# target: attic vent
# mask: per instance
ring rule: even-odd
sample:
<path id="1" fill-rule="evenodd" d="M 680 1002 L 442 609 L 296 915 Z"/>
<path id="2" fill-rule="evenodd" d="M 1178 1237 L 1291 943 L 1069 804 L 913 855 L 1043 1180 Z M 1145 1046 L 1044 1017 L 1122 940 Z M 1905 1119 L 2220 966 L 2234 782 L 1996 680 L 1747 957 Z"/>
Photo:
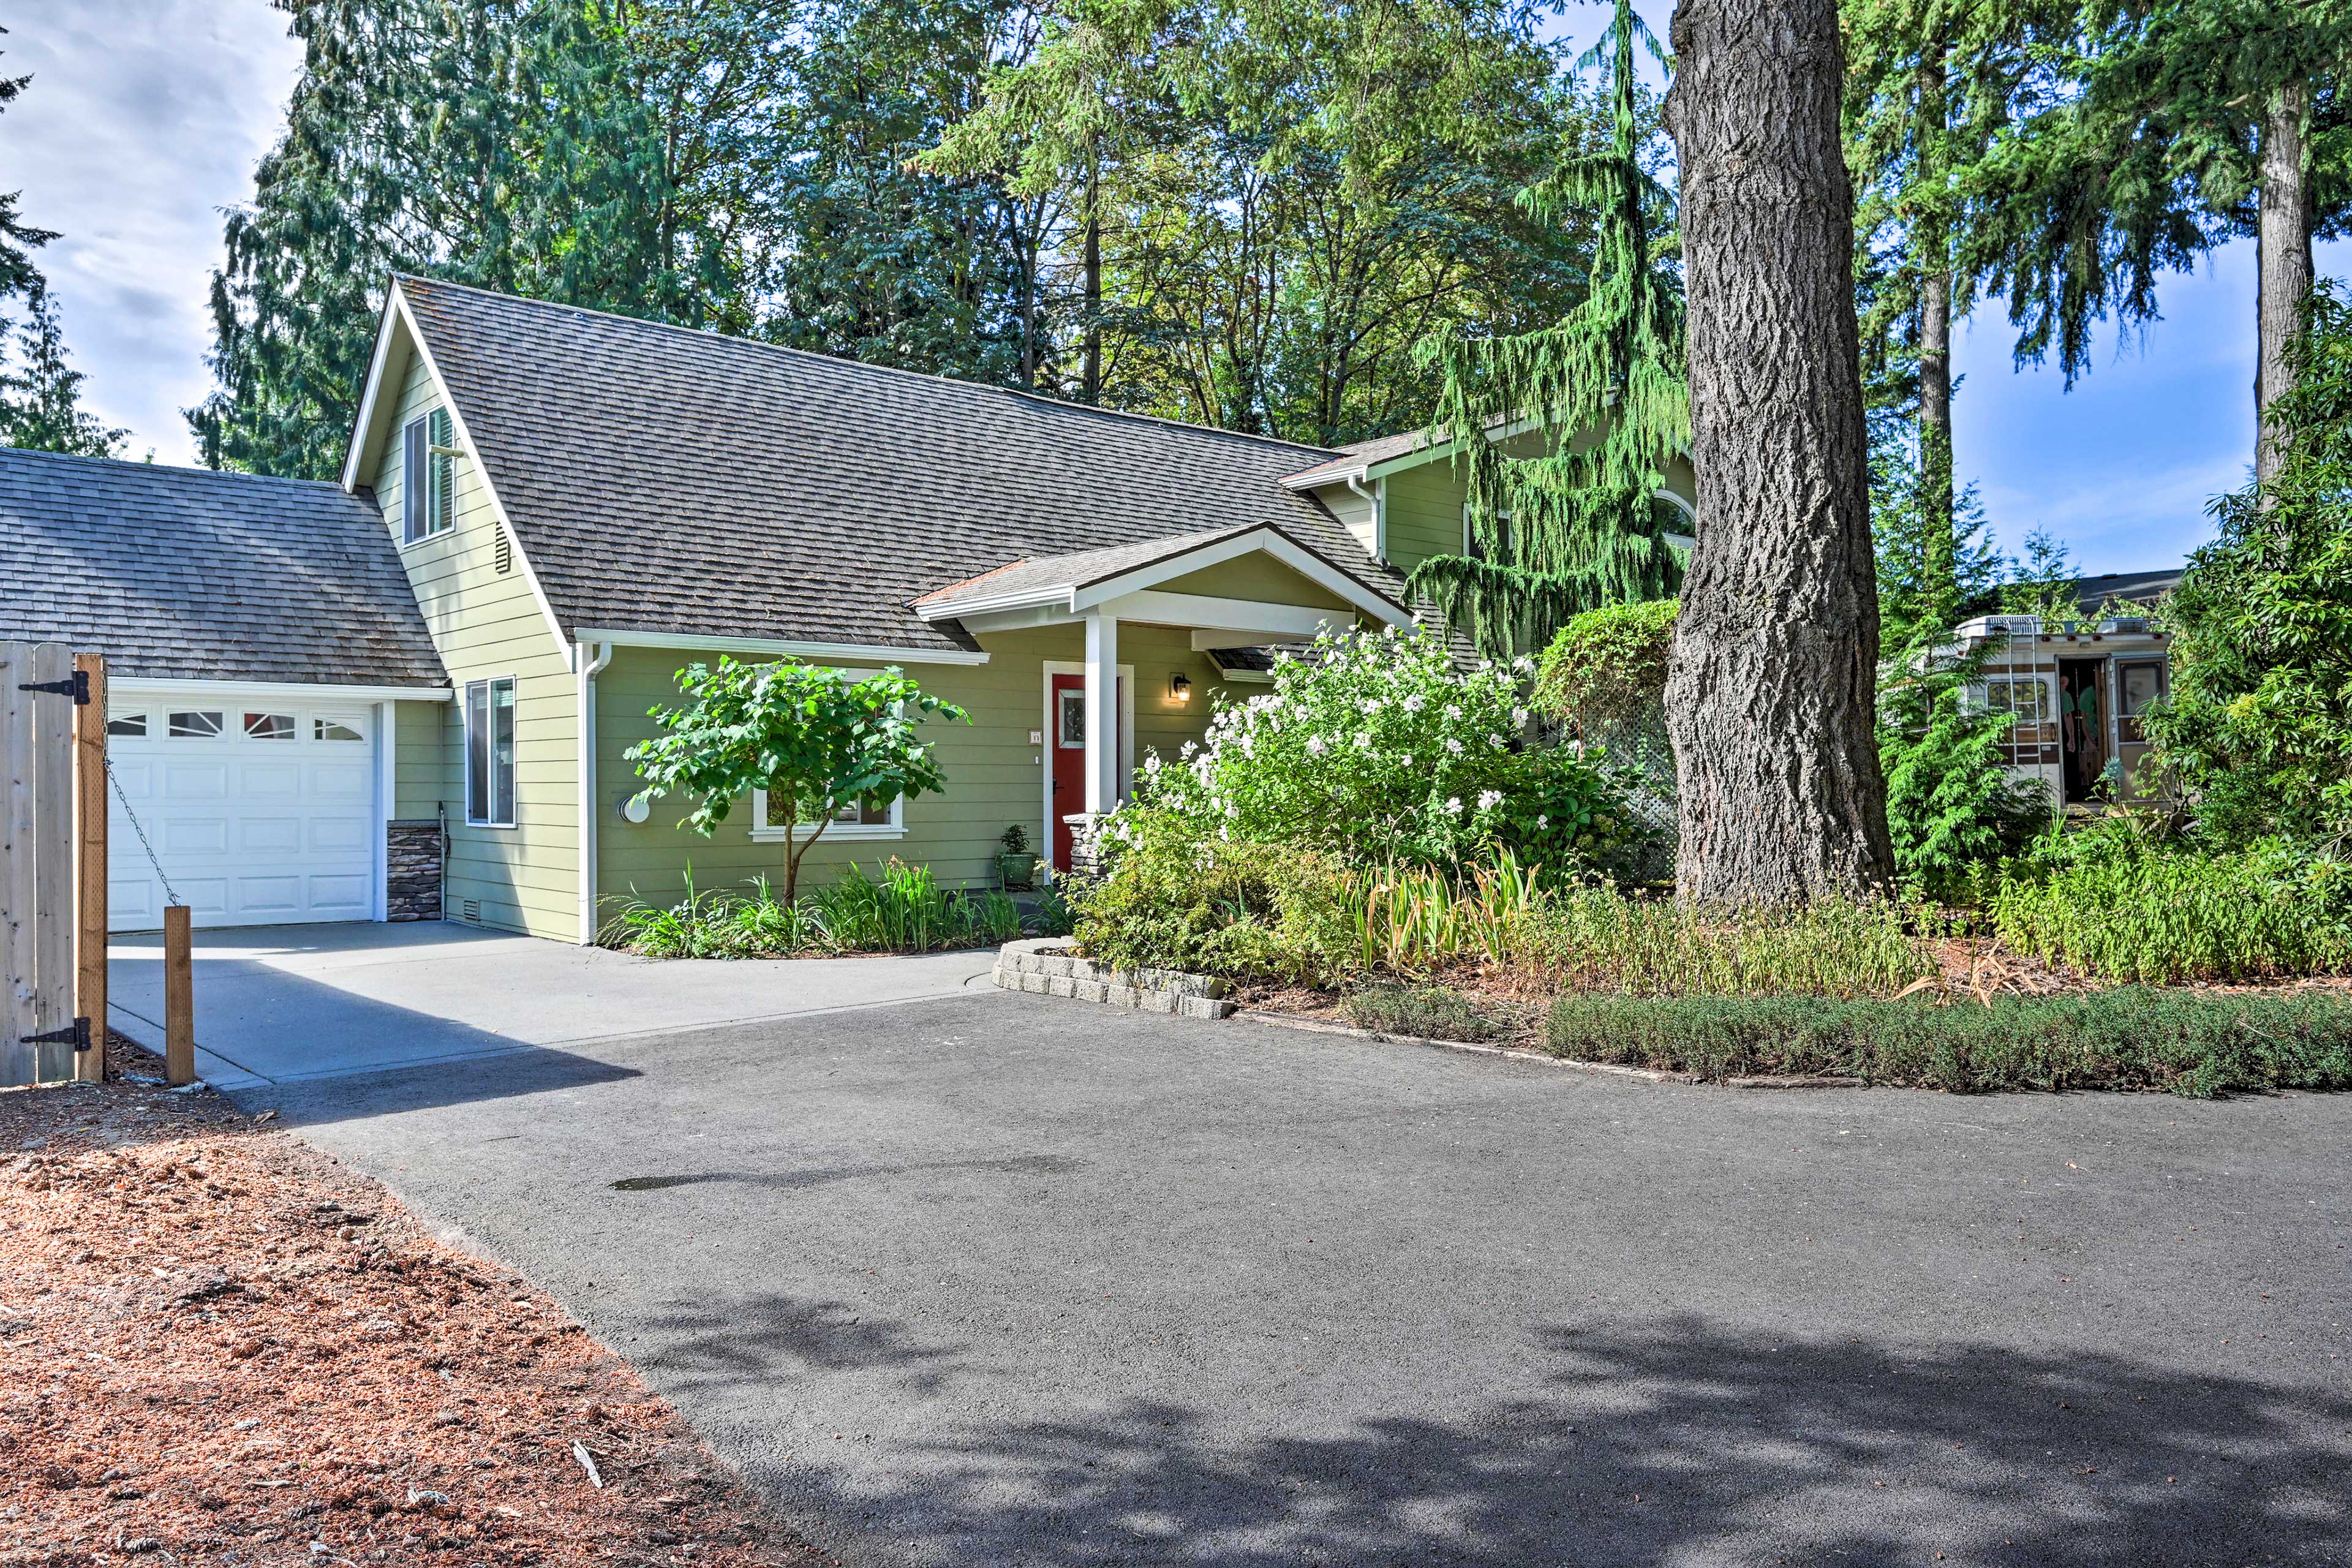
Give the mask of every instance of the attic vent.
<path id="1" fill-rule="evenodd" d="M 493 555 L 494 571 L 500 575 L 511 572 L 513 562 L 511 543 L 503 524 L 496 525 L 494 536 Z"/>
<path id="2" fill-rule="evenodd" d="M 461 900 L 461 918 L 467 922 L 478 923 L 480 919 L 479 900 L 471 899 Z"/>

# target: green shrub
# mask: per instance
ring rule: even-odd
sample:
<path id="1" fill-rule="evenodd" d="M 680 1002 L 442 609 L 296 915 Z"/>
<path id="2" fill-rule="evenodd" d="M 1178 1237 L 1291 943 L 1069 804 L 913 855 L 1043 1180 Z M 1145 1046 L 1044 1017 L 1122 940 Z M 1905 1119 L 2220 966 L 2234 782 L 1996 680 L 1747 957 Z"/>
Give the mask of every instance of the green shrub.
<path id="1" fill-rule="evenodd" d="M 952 892 L 940 887 L 928 865 L 909 865 L 894 857 L 870 875 L 853 862 L 835 881 L 815 891 L 808 900 L 840 950 L 921 953 L 946 948 L 1012 941 L 1021 933 L 1017 909 L 1002 891 Z"/>
<path id="2" fill-rule="evenodd" d="M 1411 987 L 1385 985 L 1371 987 L 1351 994 L 1343 1005 L 1343 1012 L 1354 1026 L 1383 1034 L 1477 1043 L 1490 1040 L 1502 1032 L 1496 1022 L 1481 1013 L 1468 997 L 1457 991 L 1437 986 Z"/>
<path id="3" fill-rule="evenodd" d="M 1840 996 L 1887 995 L 1938 971 L 1930 942 L 1937 918 L 1931 910 L 1885 901 L 1817 900 L 1808 905 L 1732 913 L 1693 910 L 1667 898 L 1629 894 L 1605 884 L 1573 887 L 1547 897 L 1520 928 L 1517 962 L 1567 990 L 1651 996 L 1678 994 L 1732 996 L 1792 994 Z"/>
<path id="4" fill-rule="evenodd" d="M 2017 952 L 2107 978 L 2160 984 L 2334 973 L 2352 966 L 2352 866 L 2273 843 L 2239 853 L 2217 854 L 2160 844 L 2126 825 L 2076 837 L 2059 860 L 2013 874 L 1995 891 L 1988 909 L 2001 941 Z"/>
<path id="5" fill-rule="evenodd" d="M 1563 626 L 1545 650 L 1538 664 L 1534 700 L 1540 709 L 1591 733 L 1646 727 L 1662 704 L 1679 600 L 1669 598 L 1601 606 L 1575 616 Z"/>
<path id="6" fill-rule="evenodd" d="M 1965 1092 L 2010 1089 L 2158 1089 L 2191 1097 L 2274 1088 L 2352 1088 L 2352 1004 L 2328 994 L 2232 995 L 2127 988 L 2074 995 L 1943 1004 L 1923 999 L 1857 1000 L 1790 996 L 1745 998 L 1570 995 L 1557 1000 L 1546 1024 L 1545 1047 L 1563 1057 L 1726 1078 L 1747 1075 L 1829 1075 Z"/>
<path id="7" fill-rule="evenodd" d="M 733 958 L 869 952 L 919 952 L 1009 941 L 1022 934 L 1019 910 L 999 891 L 959 892 L 940 889 L 928 867 L 909 866 L 894 858 L 872 876 L 853 863 L 835 884 L 793 901 L 779 898 L 764 876 L 749 883 L 749 894 L 698 889 L 688 869 L 684 897 L 669 904 L 646 900 L 633 889 L 598 934 L 603 944 L 660 958 Z"/>
<path id="8" fill-rule="evenodd" d="M 1346 967 L 1349 938 L 1345 879 L 1327 857 L 1286 847 L 1200 837 L 1181 821 L 1147 811 L 1127 815 L 1128 837 L 1109 874 L 1077 896 L 1075 935 L 1081 952 L 1117 968 L 1165 967 L 1226 975 L 1315 982 Z"/>
<path id="9" fill-rule="evenodd" d="M 1521 666 L 1461 669 L 1447 639 L 1432 632 L 1348 634 L 1321 638 L 1307 656 L 1279 661 L 1271 690 L 1218 708 L 1201 746 L 1188 742 L 1176 760 L 1147 754 L 1137 790 L 1139 805 L 1241 842 L 1291 845 L 1360 865 L 1461 863 L 1506 840 L 1554 859 L 1605 852 L 1631 827 L 1631 819 L 1611 807 L 1612 783 L 1568 754 L 1533 760 L 1520 749 L 1528 711 L 1517 703 Z M 1115 819 L 1106 835 L 1114 853 L 1129 826 Z"/>

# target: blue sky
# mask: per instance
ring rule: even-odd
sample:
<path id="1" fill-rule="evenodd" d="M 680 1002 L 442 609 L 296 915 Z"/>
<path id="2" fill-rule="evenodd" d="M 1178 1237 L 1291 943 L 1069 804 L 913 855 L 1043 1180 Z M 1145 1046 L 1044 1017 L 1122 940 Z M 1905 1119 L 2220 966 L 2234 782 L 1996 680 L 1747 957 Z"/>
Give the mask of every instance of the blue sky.
<path id="1" fill-rule="evenodd" d="M 21 190 L 26 219 L 63 235 L 39 257 L 60 302 L 68 342 L 89 379 L 87 401 L 111 423 L 131 428 L 131 454 L 185 464 L 194 457 L 180 411 L 207 393 L 207 274 L 220 256 L 220 210 L 248 195 L 253 165 L 272 142 L 300 57 L 268 0 L 81 0 L 30 5 L 0 0 L 0 68 L 36 79 L 0 121 L 0 190 Z M 2011 372 L 2008 327 L 1998 310 L 1981 310 L 1958 336 L 1956 454 L 2005 549 L 2040 524 L 2068 542 L 2086 572 L 2146 569 L 2175 562 L 2209 534 L 2202 510 L 2210 495 L 2241 483 L 2251 458 L 2253 298 L 2251 243 L 2221 250 L 2196 275 L 2167 279 L 2158 295 L 2165 317 L 2132 344 L 2103 332 L 2092 373 L 2066 395 L 2054 371 Z M 1607 16 L 1598 5 L 1576 5 L 1558 24 L 1570 37 L 1589 42 Z M 2322 247 L 2323 275 L 2352 275 L 2352 243 Z M 1669 4 L 1641 0 L 1640 10 L 1664 37 Z"/>

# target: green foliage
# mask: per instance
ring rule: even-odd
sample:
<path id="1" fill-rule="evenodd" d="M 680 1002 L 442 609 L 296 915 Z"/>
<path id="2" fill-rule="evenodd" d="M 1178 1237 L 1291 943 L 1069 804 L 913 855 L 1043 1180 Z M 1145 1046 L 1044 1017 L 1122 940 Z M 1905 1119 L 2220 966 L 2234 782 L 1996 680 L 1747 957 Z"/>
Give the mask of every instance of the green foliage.
<path id="1" fill-rule="evenodd" d="M 1129 822 L 1130 834 L 1108 876 L 1080 894 L 1074 932 L 1081 952 L 1116 969 L 1163 967 L 1200 973 L 1310 982 L 1341 970 L 1347 963 L 1346 883 L 1340 868 L 1326 857 L 1290 846 L 1202 837 L 1173 820 L 1149 812 Z"/>
<path id="2" fill-rule="evenodd" d="M 1853 1000 L 1795 996 L 1762 998 L 1566 996 L 1556 1001 L 1547 1025 L 1545 1048 L 1565 1058 L 1625 1064 L 1718 1079 L 1748 1075 L 1828 1075 L 1961 1092 L 2008 1090 L 2160 1089 L 2196 1099 L 2242 1090 L 2352 1088 L 2352 1004 L 2328 994 L 2234 996 L 2128 988 L 2073 995 L 1939 1003 L 1932 999 Z"/>
<path id="3" fill-rule="evenodd" d="M 952 892 L 940 888 L 928 866 L 908 864 L 893 857 L 872 876 L 853 862 L 836 879 L 816 889 L 808 901 L 836 945 L 843 950 L 918 952 L 1013 940 L 1021 934 L 1021 923 L 1013 902 L 1000 891 Z"/>
<path id="4" fill-rule="evenodd" d="M 895 858 L 870 875 L 854 863 L 833 883 L 801 900 L 780 897 L 765 876 L 754 879 L 742 893 L 696 889 L 689 867 L 682 898 L 669 901 L 648 900 L 635 892 L 614 901 L 616 910 L 599 933 L 599 942 L 651 957 L 728 959 L 791 956 L 824 956 L 868 952 L 915 953 L 1009 942 L 1024 932 L 1016 908 L 1007 897 L 993 890 L 961 892 L 940 889 L 928 867 L 909 866 Z"/>
<path id="5" fill-rule="evenodd" d="M 1927 910 L 1880 900 L 1853 902 L 1822 899 L 1807 905 L 1730 912 L 1696 910 L 1670 900 L 1627 893 L 1602 884 L 1564 889 L 1544 899 L 1517 942 L 1515 963 L 1566 990 L 1641 995 L 1887 995 L 1937 972 L 1927 936 L 1936 933 L 1937 917 Z"/>
<path id="6" fill-rule="evenodd" d="M 0 193 L 0 302 L 17 295 L 35 296 L 44 291 L 45 282 L 30 254 L 58 237 L 56 233 L 30 226 L 19 216 L 16 208 L 22 192 Z M 0 77 L 0 111 L 16 100 L 31 80 L 30 76 Z M 0 37 L 8 30 L 0 26 Z"/>
<path id="7" fill-rule="evenodd" d="M 677 675 L 684 703 L 648 710 L 666 732 L 627 750 L 652 797 L 685 793 L 693 804 L 682 825 L 708 837 L 751 790 L 766 791 L 774 821 L 810 825 L 788 844 L 784 899 L 793 901 L 802 858 L 844 808 L 885 809 L 897 800 L 940 791 L 946 784 L 929 743 L 918 739 L 918 725 L 934 714 L 965 721 L 965 710 L 926 694 L 896 666 L 856 680 L 791 659 L 746 665 L 723 655 L 716 667 L 694 663 Z"/>
<path id="8" fill-rule="evenodd" d="M 2305 331 L 2294 347 L 2294 384 L 2272 409 L 2283 461 L 2271 481 L 2216 500 L 2220 539 L 2196 552 L 2166 615 L 2176 638 L 2170 700 L 2145 720 L 2164 766 L 2186 791 L 2203 833 L 2215 843 L 2236 846 L 2279 834 L 2342 852 L 2352 843 L 2352 306 L 2336 288 L 2324 284 L 2311 298 Z"/>
<path id="9" fill-rule="evenodd" d="M 1304 656 L 1278 662 L 1270 691 L 1217 709 L 1202 747 L 1188 742 L 1177 761 L 1147 755 L 1136 795 L 1139 806 L 1198 825 L 1196 830 L 1251 842 L 1292 844 L 1359 864 L 1406 861 L 1449 864 L 1473 858 L 1499 841 L 1549 858 L 1598 854 L 1639 829 L 1612 809 L 1610 784 L 1569 757 L 1525 755 L 1517 749 L 1528 712 L 1518 706 L 1515 669 L 1496 665 L 1465 672 L 1443 637 L 1417 628 L 1405 634 L 1327 636 Z M 1129 832 L 1122 813 L 1106 831 L 1114 847 Z"/>
<path id="10" fill-rule="evenodd" d="M 1949 900 L 1962 894 L 1970 882 L 2020 850 L 2051 821 L 2055 805 L 2043 784 L 2016 779 L 2008 769 L 2005 742 L 2015 716 L 1967 705 L 1968 684 L 1979 675 L 1988 650 L 1957 659 L 1942 650 L 1945 637 L 1922 625 L 1914 641 L 1881 667 L 1876 704 L 1877 742 L 1885 787 L 1888 827 L 1903 887 L 1910 896 Z"/>
<path id="11" fill-rule="evenodd" d="M 1580 614 L 1563 626 L 1539 658 L 1534 696 L 1536 707 L 1591 735 L 1641 723 L 1663 700 L 1679 600 L 1665 598 L 1604 605 Z"/>
<path id="12" fill-rule="evenodd" d="M 1611 134 L 1606 149 L 1564 148 L 1559 167 L 1523 198 L 1531 214 L 1548 220 L 1591 213 L 1596 226 L 1588 294 L 1552 325 L 1523 333 L 1472 337 L 1452 330 L 1433 335 L 1426 351 L 1444 374 L 1432 423 L 1432 438 L 1457 443 L 1454 464 L 1465 475 L 1470 552 L 1423 561 L 1408 582 L 1492 658 L 1543 645 L 1576 613 L 1612 601 L 1654 599 L 1675 591 L 1685 553 L 1664 538 L 1656 499 L 1670 463 L 1691 438 L 1681 293 L 1674 262 L 1672 197 L 1644 165 L 1644 109 L 1633 72 L 1638 42 L 1661 54 L 1629 0 L 1617 0 L 1611 33 L 1585 59 L 1608 58 Z M 1507 456 L 1502 431 L 1527 418 L 1556 437 L 1541 456 Z"/>
<path id="13" fill-rule="evenodd" d="M 2054 866 L 2021 867 L 1998 888 L 1987 910 L 2002 942 L 2015 951 L 2105 978 L 2158 984 L 2269 979 L 2344 972 L 2352 966 L 2352 865 L 2276 843 L 2213 854 L 2157 841 L 2134 823 L 2074 837 L 2053 847 Z"/>
<path id="14" fill-rule="evenodd" d="M 1481 1012 L 1472 999 L 1456 990 L 1436 986 L 1375 985 L 1351 994 L 1342 1005 L 1343 1013 L 1353 1026 L 1385 1035 L 1477 1043 L 1493 1039 L 1502 1031 L 1496 1021 Z"/>
<path id="15" fill-rule="evenodd" d="M 1407 0 L 1381 5 L 1276 0 L 1071 0 L 1043 10 L 1038 41 L 988 80 L 985 100 L 949 130 L 919 166 L 965 181 L 1003 181 L 1036 217 L 1039 312 L 1052 322 L 1030 381 L 1086 401 L 1325 444 L 1391 432 L 1417 421 L 1436 389 L 1412 353 L 1418 336 L 1443 323 L 1481 332 L 1518 330 L 1558 311 L 1582 284 L 1583 233 L 1538 224 L 1515 209 L 1513 192 L 1541 174 L 1555 142 L 1593 124 L 1591 105 L 1555 88 L 1554 56 L 1536 34 L 1537 8 L 1519 0 Z"/>
<path id="16" fill-rule="evenodd" d="M 55 303 L 45 289 L 34 290 L 27 322 L 5 325 L 16 341 L 0 361 L 0 445 L 87 457 L 113 457 L 120 448 L 128 431 L 109 426 L 79 405 L 79 391 L 86 374 L 71 366 L 62 338 Z"/>

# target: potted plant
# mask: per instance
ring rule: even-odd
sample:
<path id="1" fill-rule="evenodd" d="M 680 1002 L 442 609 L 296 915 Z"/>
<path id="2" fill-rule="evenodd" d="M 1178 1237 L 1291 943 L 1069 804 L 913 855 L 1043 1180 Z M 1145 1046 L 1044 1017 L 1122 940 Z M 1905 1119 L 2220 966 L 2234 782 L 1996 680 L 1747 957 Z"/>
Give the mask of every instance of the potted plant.
<path id="1" fill-rule="evenodd" d="M 994 857 L 1000 880 L 1004 889 L 1031 889 L 1034 886 L 1037 858 L 1031 850 L 1025 829 L 1018 823 L 1008 827 L 1000 837 L 1002 850 Z"/>

